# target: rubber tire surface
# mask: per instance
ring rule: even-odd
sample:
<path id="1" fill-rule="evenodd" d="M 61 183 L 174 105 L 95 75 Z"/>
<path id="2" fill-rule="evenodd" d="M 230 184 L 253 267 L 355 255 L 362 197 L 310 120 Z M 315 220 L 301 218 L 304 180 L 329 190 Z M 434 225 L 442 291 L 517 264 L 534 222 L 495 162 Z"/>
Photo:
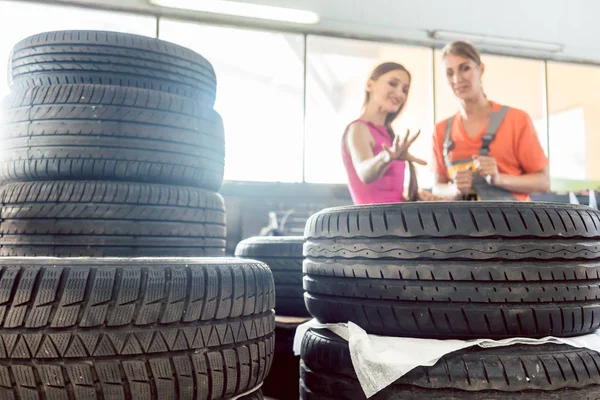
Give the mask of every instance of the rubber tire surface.
<path id="1" fill-rule="evenodd" d="M 0 226 L 1 240 L 0 255 L 8 256 L 224 256 L 226 234 L 224 200 L 219 194 L 188 187 L 151 184 L 84 181 L 50 181 L 40 182 L 8 183 L 0 187 L 1 212 L 2 220 Z"/>
<path id="2" fill-rule="evenodd" d="M 600 326 L 600 212 L 587 207 L 556 204 L 474 202 L 425 203 L 337 208 L 323 211 L 311 217 L 307 225 L 304 268 L 304 284 L 307 308 L 319 321 L 329 323 L 353 321 L 369 332 L 383 335 L 434 338 L 501 338 L 512 337 L 577 336 L 597 330 Z"/>
<path id="3" fill-rule="evenodd" d="M 235 256 L 254 259 L 264 262 L 271 268 L 274 277 L 276 289 L 276 311 L 278 315 L 293 316 L 311 316 L 306 309 L 304 298 L 304 292 L 302 280 L 303 275 L 302 268 L 303 257 L 302 255 L 304 238 L 296 236 L 265 236 L 246 239 L 237 244 Z"/>
<path id="4" fill-rule="evenodd" d="M 432 367 L 417 367 L 369 399 L 375 400 L 466 399 L 506 400 L 579 399 L 600 399 L 600 354 L 592 350 L 564 345 L 516 345 L 512 346 L 486 349 L 474 347 L 446 355 Z M 362 400 L 366 398 L 353 368 L 347 342 L 325 329 L 311 330 L 307 332 L 302 344 L 301 390 L 303 399 L 337 399 Z"/>
<path id="5" fill-rule="evenodd" d="M 10 64 L 13 89 L 18 88 L 59 84 L 83 83 L 137 87 L 166 92 L 196 99 L 210 107 L 214 105 L 216 90 L 216 78 L 212 65 L 200 55 L 187 48 L 153 38 L 123 33 L 95 31 L 57 31 L 34 35 L 23 40 L 14 46 L 11 56 Z"/>
<path id="6" fill-rule="evenodd" d="M 195 101 L 178 96 L 149 90 L 111 86 L 78 84 L 46 86 L 14 91 L 3 103 L 3 125 L 0 131 L 5 150 L 0 161 L 0 180 L 7 181 L 78 179 L 111 180 L 160 183 L 191 186 L 217 191 L 221 188 L 224 170 L 225 150 L 223 124 L 219 113 Z"/>
<path id="7" fill-rule="evenodd" d="M 235 259 L 161 258 L 156 259 L 96 258 L 0 258 L 0 382 L 0 399 L 36 398 L 69 399 L 109 398 L 122 400 L 230 398 L 257 387 L 268 373 L 272 360 L 274 341 L 274 288 L 271 273 L 264 264 Z"/>

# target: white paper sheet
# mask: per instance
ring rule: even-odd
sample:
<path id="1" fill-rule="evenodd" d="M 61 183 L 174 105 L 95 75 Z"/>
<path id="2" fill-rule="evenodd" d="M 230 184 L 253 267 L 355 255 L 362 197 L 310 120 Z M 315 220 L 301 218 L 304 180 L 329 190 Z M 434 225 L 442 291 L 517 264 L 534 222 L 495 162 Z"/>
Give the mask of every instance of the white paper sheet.
<path id="1" fill-rule="evenodd" d="M 392 337 L 387 337 L 367 334 L 363 329 L 351 322 L 344 324 L 320 324 L 314 319 L 297 327 L 294 342 L 294 353 L 299 356 L 302 339 L 309 328 L 326 328 L 342 338 L 348 342 L 352 363 L 361 386 L 367 398 L 371 397 L 394 382 L 413 369 L 419 366 L 432 366 L 445 355 L 459 350 L 477 345 L 484 348 L 506 346 L 518 344 L 532 345 L 551 344 L 563 344 L 581 348 L 586 348 L 600 352 L 600 331 L 583 336 L 567 338 L 546 337 L 541 339 L 521 338 L 514 338 L 499 340 L 484 339 L 462 340 L 444 340 Z"/>

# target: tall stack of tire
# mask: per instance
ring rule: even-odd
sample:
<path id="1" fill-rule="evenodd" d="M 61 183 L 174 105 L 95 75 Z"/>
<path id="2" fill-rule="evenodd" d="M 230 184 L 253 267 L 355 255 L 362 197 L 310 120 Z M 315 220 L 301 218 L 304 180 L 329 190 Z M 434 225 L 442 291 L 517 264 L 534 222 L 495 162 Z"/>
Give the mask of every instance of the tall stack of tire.
<path id="1" fill-rule="evenodd" d="M 3 101 L 2 150 L 0 161 L 2 216 L 2 255 L 98 256 L 219 256 L 225 253 L 225 215 L 223 198 L 217 193 L 222 185 L 224 166 L 224 135 L 221 117 L 213 108 L 216 90 L 216 78 L 211 64 L 196 52 L 173 44 L 140 36 L 108 32 L 84 31 L 62 31 L 34 35 L 16 44 L 11 55 L 11 94 Z"/>
<path id="2" fill-rule="evenodd" d="M 532 338 L 577 336 L 596 331 L 600 325 L 600 212 L 587 207 L 562 204 L 528 203 L 463 202 L 459 203 L 421 203 L 331 208 L 313 215 L 306 225 L 304 252 L 304 284 L 307 309 L 322 323 L 353 322 L 372 334 L 420 338 L 453 339 L 528 337 Z M 554 345 L 540 346 L 516 346 L 487 349 L 473 348 L 447 355 L 432 367 L 417 368 L 374 397 L 378 399 L 459 398 L 487 399 L 596 398 L 600 388 L 600 354 L 594 351 Z M 347 343 L 326 331 L 313 329 L 303 338 L 301 390 L 304 399 L 365 399 L 350 360 Z"/>
<path id="3" fill-rule="evenodd" d="M 2 110 L 0 174 L 1 223 L 0 254 L 0 261 L 0 398 L 107 399 L 263 399 L 259 388 L 270 370 L 274 349 L 274 315 L 275 293 L 272 273 L 264 263 L 244 259 L 204 258 L 225 255 L 225 211 L 222 197 L 217 193 L 223 181 L 224 137 L 221 117 L 212 109 L 217 85 L 211 64 L 196 53 L 173 44 L 138 36 L 107 32 L 67 31 L 35 35 L 15 45 L 11 58 L 11 94 L 4 100 Z"/>

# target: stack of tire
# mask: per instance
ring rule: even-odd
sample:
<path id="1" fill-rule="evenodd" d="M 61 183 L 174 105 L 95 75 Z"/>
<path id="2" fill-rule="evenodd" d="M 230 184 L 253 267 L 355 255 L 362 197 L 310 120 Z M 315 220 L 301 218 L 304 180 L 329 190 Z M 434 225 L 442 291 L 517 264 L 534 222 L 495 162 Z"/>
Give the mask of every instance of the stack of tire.
<path id="1" fill-rule="evenodd" d="M 140 36 L 108 32 L 84 31 L 62 31 L 34 35 L 16 44 L 11 55 L 11 94 L 4 100 L 2 112 L 0 172 L 2 211 L 2 255 L 91 256 L 217 256 L 225 253 L 225 216 L 223 199 L 218 193 L 222 184 L 224 168 L 224 135 L 221 117 L 213 108 L 216 90 L 216 78 L 211 64 L 196 52 L 170 43 Z"/>
<path id="2" fill-rule="evenodd" d="M 565 337 L 582 335 L 598 330 L 600 322 L 600 212 L 587 207 L 562 204 L 530 203 L 465 202 L 461 203 L 421 203 L 331 208 L 313 215 L 307 224 L 305 234 L 304 288 L 307 308 L 321 323 L 354 322 L 373 335 L 442 339 L 508 338 L 517 337 L 541 338 L 548 336 Z M 600 354 L 589 349 L 549 344 L 490 348 L 474 347 L 445 356 L 433 366 L 416 368 L 376 395 L 372 399 L 600 399 Z M 303 340 L 302 351 L 301 391 L 303 399 L 366 399 L 353 369 L 347 343 L 327 330 L 310 329 Z"/>
<path id="3" fill-rule="evenodd" d="M 293 353 L 293 342 L 297 326 L 309 319 L 310 315 L 306 309 L 304 299 L 302 263 L 304 238 L 300 236 L 263 236 L 249 238 L 238 243 L 235 252 L 235 256 L 249 259 L 258 260 L 264 263 L 269 267 L 273 274 L 276 294 L 275 309 L 276 314 L 275 329 L 275 351 L 272 372 L 265 381 L 263 390 L 266 395 L 281 399 L 299 398 L 298 386 L 300 358 Z"/>
<path id="4" fill-rule="evenodd" d="M 271 367 L 274 342 L 274 288 L 271 274 L 265 264 L 225 258 L 75 258 L 11 257 L 0 259 L 0 298 L 1 304 L 0 353 L 0 399 L 55 399 L 76 400 L 99 399 L 132 400 L 193 400 L 231 399 L 248 392 L 256 392 Z M 261 393 L 252 393 L 248 399 L 262 399 Z"/>
<path id="5" fill-rule="evenodd" d="M 225 248 L 225 214 L 222 196 L 217 193 L 223 181 L 224 142 L 222 121 L 213 108 L 216 86 L 213 67 L 199 55 L 182 47 L 153 39 L 108 32 L 67 32 L 47 33 L 31 37 L 15 45 L 11 59 L 11 93 L 3 104 L 1 134 L 3 153 L 0 161 L 1 255 L 28 257 L 0 257 L 0 399 L 170 399 L 263 399 L 260 388 L 271 367 L 274 350 L 275 298 L 273 276 L 267 265 L 256 261 L 224 258 L 180 258 L 184 256 L 222 256 Z"/>
<path id="6" fill-rule="evenodd" d="M 304 298 L 302 265 L 303 261 L 303 249 L 304 239 L 300 236 L 264 236 L 246 239 L 237 244 L 234 256 L 258 260 L 268 265 L 273 274 L 276 290 L 276 313 L 283 316 L 310 317 L 305 305 Z"/>

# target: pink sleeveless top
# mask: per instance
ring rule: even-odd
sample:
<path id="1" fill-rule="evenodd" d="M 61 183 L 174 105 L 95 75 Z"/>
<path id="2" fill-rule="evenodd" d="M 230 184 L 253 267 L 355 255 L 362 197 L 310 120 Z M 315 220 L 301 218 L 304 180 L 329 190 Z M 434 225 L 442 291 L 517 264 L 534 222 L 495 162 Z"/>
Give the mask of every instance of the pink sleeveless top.
<path id="1" fill-rule="evenodd" d="M 390 163 L 382 176 L 375 181 L 369 184 L 363 183 L 358 176 L 352 162 L 351 156 L 345 145 L 346 135 L 350 125 L 345 130 L 342 140 L 342 157 L 348 177 L 348 185 L 354 204 L 365 204 L 386 203 L 403 202 L 404 181 L 406 164 L 405 161 L 399 161 L 395 160 Z M 368 121 L 359 119 L 352 123 L 358 122 L 365 124 L 373 137 L 375 143 L 372 154 L 376 155 L 383 150 L 382 144 L 392 147 L 392 141 L 385 127 L 381 125 L 376 125 Z"/>

